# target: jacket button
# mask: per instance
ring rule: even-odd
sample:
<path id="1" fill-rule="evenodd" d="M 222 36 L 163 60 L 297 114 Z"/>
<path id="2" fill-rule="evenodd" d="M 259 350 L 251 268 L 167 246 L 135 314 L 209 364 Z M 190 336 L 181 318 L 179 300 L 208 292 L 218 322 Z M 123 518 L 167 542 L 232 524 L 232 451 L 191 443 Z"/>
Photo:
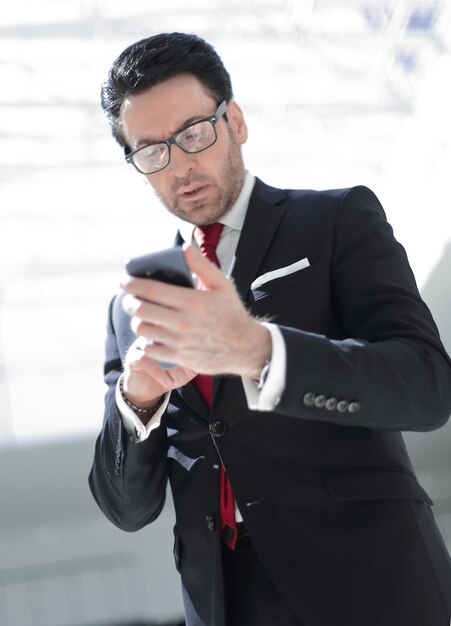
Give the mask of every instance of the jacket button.
<path id="1" fill-rule="evenodd" d="M 336 409 L 338 401 L 337 400 L 335 397 L 331 397 L 327 399 L 325 405 L 326 410 L 330 411 L 334 411 Z"/>
<path id="2" fill-rule="evenodd" d="M 303 399 L 303 404 L 308 407 L 310 407 L 314 406 L 315 398 L 316 398 L 315 394 L 311 392 L 308 392 L 304 394 Z"/>
<path id="3" fill-rule="evenodd" d="M 348 401 L 344 400 L 340 400 L 337 404 L 337 411 L 341 413 L 348 411 L 349 404 Z"/>
<path id="4" fill-rule="evenodd" d="M 353 401 L 349 403 L 349 405 L 348 409 L 349 413 L 355 413 L 360 410 L 361 404 L 361 403 L 357 401 Z"/>
<path id="5" fill-rule="evenodd" d="M 209 429 L 212 436 L 216 438 L 221 437 L 226 433 L 227 427 L 225 423 L 221 421 L 214 421 L 209 425 Z"/>
<path id="6" fill-rule="evenodd" d="M 213 532 L 215 529 L 215 520 L 213 516 L 209 515 L 207 515 L 206 518 L 207 526 L 209 531 Z"/>
<path id="7" fill-rule="evenodd" d="M 317 395 L 314 401 L 314 406 L 319 409 L 324 407 L 326 402 L 326 396 L 322 394 L 318 395 Z"/>

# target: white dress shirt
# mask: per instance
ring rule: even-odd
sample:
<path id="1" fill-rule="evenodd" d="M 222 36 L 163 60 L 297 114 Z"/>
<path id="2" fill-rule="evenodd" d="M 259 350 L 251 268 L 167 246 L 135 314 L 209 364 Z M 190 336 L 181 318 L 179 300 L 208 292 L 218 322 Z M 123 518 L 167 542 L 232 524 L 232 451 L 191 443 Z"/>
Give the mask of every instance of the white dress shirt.
<path id="1" fill-rule="evenodd" d="M 284 340 L 278 327 L 274 324 L 262 322 L 269 330 L 272 343 L 272 353 L 269 371 L 263 387 L 259 390 L 254 380 L 242 377 L 242 381 L 249 409 L 261 411 L 271 411 L 276 407 L 285 387 L 286 363 L 286 352 Z M 256 180 L 250 173 L 246 172 L 244 183 L 240 193 L 235 203 L 219 221 L 224 225 L 216 251 L 222 271 L 229 277 L 232 272 L 235 259 L 235 254 L 243 226 L 251 194 Z M 171 392 L 167 393 L 162 404 L 146 425 L 142 423 L 139 417 L 124 401 L 121 395 L 118 382 L 116 390 L 116 402 L 123 419 L 124 427 L 130 434 L 135 442 L 144 441 L 154 429 L 160 425 L 161 418 L 168 404 Z M 193 237 L 194 225 L 176 218 L 178 229 L 184 241 L 197 245 Z"/>

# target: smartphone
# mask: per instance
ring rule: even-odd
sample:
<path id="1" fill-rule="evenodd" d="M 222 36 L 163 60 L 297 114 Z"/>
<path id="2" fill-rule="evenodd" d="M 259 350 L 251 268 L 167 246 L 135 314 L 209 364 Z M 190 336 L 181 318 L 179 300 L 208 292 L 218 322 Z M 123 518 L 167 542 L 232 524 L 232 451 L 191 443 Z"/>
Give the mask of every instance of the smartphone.
<path id="1" fill-rule="evenodd" d="M 128 260 L 125 267 L 128 274 L 135 277 L 147 278 L 185 287 L 194 287 L 194 284 L 191 272 L 186 263 L 182 249 L 178 246 L 152 253 L 132 258 Z"/>
<path id="2" fill-rule="evenodd" d="M 145 255 L 139 256 L 129 259 L 126 263 L 125 268 L 128 274 L 134 277 L 147 278 L 184 287 L 194 287 L 194 282 L 191 272 L 186 263 L 182 249 L 178 246 Z M 161 369 L 171 369 L 176 365 L 168 362 L 159 362 Z"/>

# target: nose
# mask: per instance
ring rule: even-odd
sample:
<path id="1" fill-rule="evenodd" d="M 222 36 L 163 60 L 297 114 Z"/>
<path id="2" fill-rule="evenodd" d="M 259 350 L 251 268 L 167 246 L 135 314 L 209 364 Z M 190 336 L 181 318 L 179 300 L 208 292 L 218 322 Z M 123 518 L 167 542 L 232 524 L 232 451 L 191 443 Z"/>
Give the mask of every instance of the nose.
<path id="1" fill-rule="evenodd" d="M 170 162 L 167 167 L 171 169 L 174 175 L 180 178 L 184 177 L 192 171 L 196 167 L 195 154 L 193 153 L 188 153 L 184 151 L 178 146 L 174 143 L 171 147 L 171 155 Z"/>

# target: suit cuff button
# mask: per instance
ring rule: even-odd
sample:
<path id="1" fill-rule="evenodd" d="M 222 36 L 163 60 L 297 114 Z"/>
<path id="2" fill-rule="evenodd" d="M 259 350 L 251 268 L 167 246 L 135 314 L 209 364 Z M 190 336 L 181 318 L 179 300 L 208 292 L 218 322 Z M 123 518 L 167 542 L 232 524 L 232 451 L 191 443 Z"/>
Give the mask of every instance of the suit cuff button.
<path id="1" fill-rule="evenodd" d="M 326 396 L 322 394 L 318 395 L 317 395 L 314 401 L 314 406 L 319 409 L 323 408 L 325 406 L 326 402 Z"/>
<path id="2" fill-rule="evenodd" d="M 361 407 L 361 403 L 357 401 L 350 401 L 348 409 L 349 413 L 355 413 L 359 411 Z"/>
<path id="3" fill-rule="evenodd" d="M 327 399 L 325 405 L 326 410 L 330 411 L 334 411 L 336 409 L 338 401 L 337 400 L 335 397 L 331 397 Z"/>
<path id="4" fill-rule="evenodd" d="M 337 404 L 337 410 L 339 413 L 343 413 L 348 411 L 349 405 L 348 401 L 344 400 L 340 400 Z"/>
<path id="5" fill-rule="evenodd" d="M 311 392 L 308 392 L 304 394 L 303 399 L 303 404 L 307 407 L 312 407 L 314 406 L 315 398 L 316 398 L 315 394 Z"/>

